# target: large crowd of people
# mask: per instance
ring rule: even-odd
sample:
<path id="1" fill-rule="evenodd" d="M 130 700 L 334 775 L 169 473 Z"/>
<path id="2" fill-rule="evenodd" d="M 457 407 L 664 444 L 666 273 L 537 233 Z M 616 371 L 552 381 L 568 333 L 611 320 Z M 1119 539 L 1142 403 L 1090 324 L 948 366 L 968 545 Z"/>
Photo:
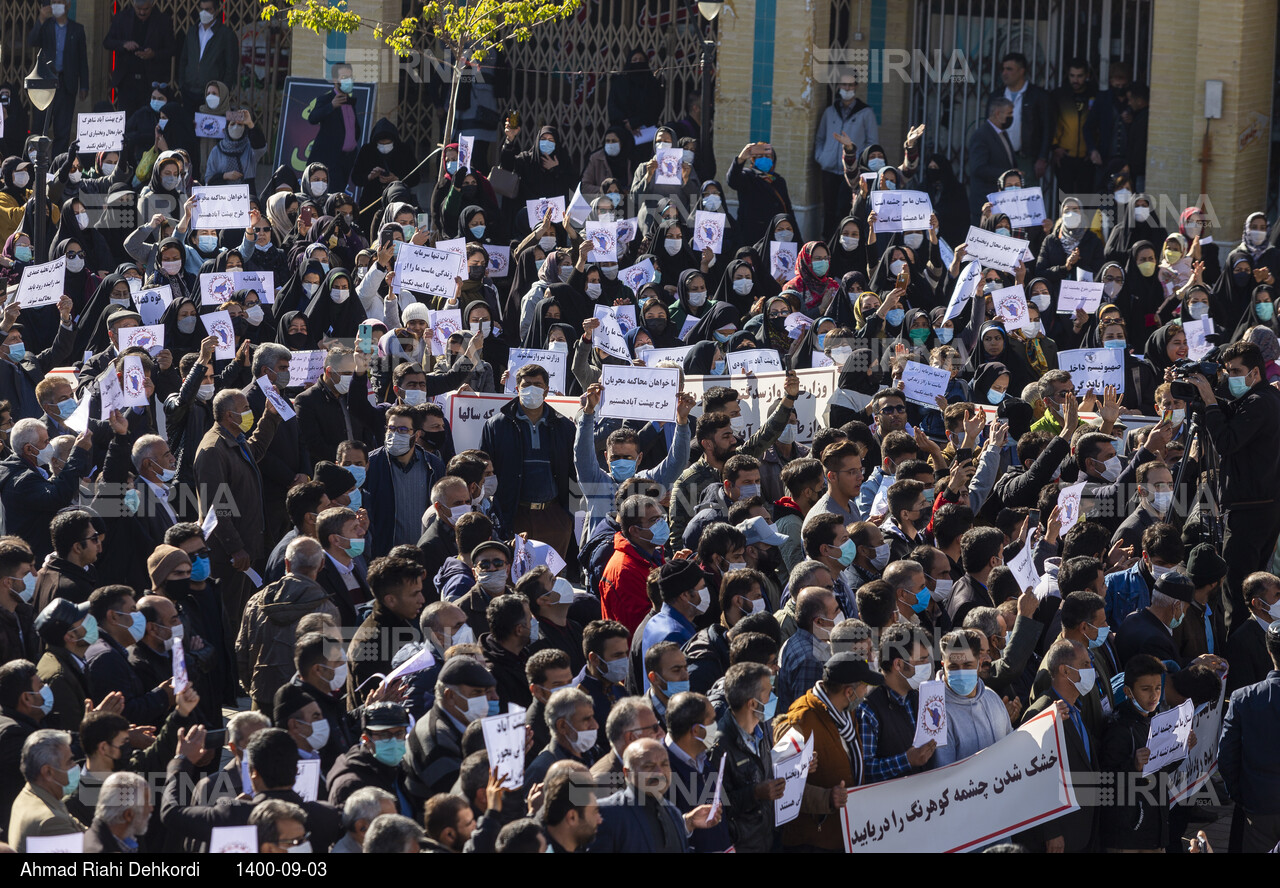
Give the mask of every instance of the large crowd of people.
<path id="1" fill-rule="evenodd" d="M 204 852 L 221 847 L 225 827 L 256 827 L 252 852 L 840 852 L 850 791 L 964 761 L 1051 709 L 1067 741 L 1072 780 L 1140 777 L 1152 718 L 1184 704 L 1225 707 L 1220 735 L 1190 739 L 1216 757 L 1236 849 L 1270 850 L 1280 842 L 1279 692 L 1280 322 L 1273 310 L 1280 257 L 1264 213 L 1249 214 L 1238 241 L 1199 205 L 1163 220 L 1134 159 L 1146 91 L 1117 66 L 1103 108 L 1075 62 L 1056 106 L 1014 53 L 975 137 L 989 162 L 962 186 L 945 155 L 921 156 L 922 126 L 886 149 L 853 75 L 840 77 L 814 149 L 831 204 L 820 228 L 800 226 L 782 171 L 798 162 L 760 141 L 742 147 L 723 179 L 697 140 L 698 96 L 681 120 L 658 126 L 645 54 L 628 55 L 609 108 L 614 124 L 578 168 L 574 127 L 504 118 L 488 128 L 497 172 L 458 164 L 460 147 L 485 157 L 485 141 L 451 142 L 431 164 L 384 118 L 361 145 L 350 66 L 334 65 L 332 89 L 305 112 L 320 131 L 304 169 L 257 178 L 265 141 L 218 60 L 226 42 L 217 0 L 199 0 L 202 24 L 179 42 L 152 0 L 134 0 L 112 25 L 107 47 L 122 56 L 116 100 L 128 114 L 123 150 L 81 155 L 66 104 L 52 106 L 48 215 L 39 226 L 19 91 L 8 92 L 0 182 L 0 280 L 9 291 L 0 326 L 0 828 L 9 847 L 81 833 L 84 852 Z M 1183 851 L 1202 814 L 1161 794 L 1176 763 L 1151 776 L 1151 792 L 1093 805 L 1002 838 L 1031 851 Z M 682 385 L 672 414 L 646 422 L 607 415 L 606 366 L 675 368 Z M 416 292 L 395 279 L 401 250 L 459 238 L 466 260 L 447 297 Z M 1068 190 L 1042 223 L 1019 229 L 985 195 L 1051 182 L 1114 193 L 1105 208 Z M 194 187 L 250 184 L 251 225 L 202 230 Z M 889 189 L 928 192 L 935 211 L 924 230 L 885 231 L 872 195 Z M 779 825 L 777 760 L 807 740 L 814 750 L 795 815 Z M 967 259 L 968 224 L 1027 242 L 1013 272 Z M 66 5 L 42 6 L 31 40 L 70 79 Z M 1120 378 L 1094 391 L 1058 359 L 1081 348 L 1122 354 Z M 56 306 L 17 302 L 25 270 L 65 258 L 64 292 Z M 922 683 L 945 683 L 946 742 L 914 743 Z M 273 273 L 274 291 L 245 288 L 210 302 L 200 276 L 238 270 Z M 146 292 L 165 287 L 162 347 L 130 346 Z M 913 362 L 950 374 L 945 393 L 925 402 L 905 391 Z M 455 404 L 471 395 L 505 397 L 463 440 Z M 491 753 L 508 712 L 524 730 L 523 766 Z M 728 368 L 743 350 L 767 355 L 774 393 Z M 1097 310 L 1058 309 L 1066 281 L 1102 284 Z M 617 255 L 595 261 L 586 223 L 619 223 Z M 697 212 L 726 214 L 721 248 L 695 247 Z M 624 358 L 601 347 L 602 306 L 627 323 Z M 225 310 L 234 324 L 233 357 L 199 319 Z M 141 366 L 145 405 L 118 406 L 128 368 Z M 677 184 L 658 184 L 657 151 L 683 149 Z M 194 113 L 226 115 L 225 136 L 197 139 Z M 1001 289 L 1025 293 L 1022 326 L 999 314 Z M 577 212 L 528 218 L 527 202 L 562 197 Z M 554 352 L 568 372 L 514 358 L 519 348 Z M 1061 140 L 1106 132 L 1099 161 Z M 437 333 L 453 308 L 461 329 Z M 817 373 L 831 384 L 815 409 Z"/>

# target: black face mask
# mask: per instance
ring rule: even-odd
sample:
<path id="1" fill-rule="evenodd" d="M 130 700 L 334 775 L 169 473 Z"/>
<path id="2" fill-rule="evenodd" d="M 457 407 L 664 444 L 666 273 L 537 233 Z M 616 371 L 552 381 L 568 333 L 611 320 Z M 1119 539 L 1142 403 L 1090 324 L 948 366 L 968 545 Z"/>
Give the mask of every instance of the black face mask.
<path id="1" fill-rule="evenodd" d="M 664 317 L 648 319 L 644 322 L 646 327 L 652 335 L 659 336 L 663 334 L 667 328 L 668 324 L 668 319 Z"/>
<path id="2" fill-rule="evenodd" d="M 285 344 L 294 350 L 300 350 L 305 348 L 307 343 L 307 336 L 303 333 L 290 333 L 285 335 Z"/>
<path id="3" fill-rule="evenodd" d="M 477 190 L 476 185 L 464 185 L 459 188 L 460 195 L 465 198 L 470 198 L 474 196 Z"/>
<path id="4" fill-rule="evenodd" d="M 441 450 L 450 438 L 449 433 L 447 429 L 443 429 L 435 432 L 423 432 L 422 436 L 426 444 L 436 451 Z"/>
<path id="5" fill-rule="evenodd" d="M 780 317 L 769 317 L 768 322 L 769 328 L 776 333 L 781 333 L 785 332 L 786 316 Z"/>
<path id="6" fill-rule="evenodd" d="M 288 220 L 291 224 L 296 223 L 298 216 L 297 212 L 290 212 L 286 214 Z"/>
<path id="7" fill-rule="evenodd" d="M 247 334 L 249 327 L 248 320 L 244 317 L 237 317 L 232 319 L 234 333 L 237 339 L 243 339 Z"/>
<path id="8" fill-rule="evenodd" d="M 189 596 L 191 579 L 186 578 L 184 579 L 169 579 L 165 584 L 165 596 L 174 599 Z"/>
<path id="9" fill-rule="evenodd" d="M 485 266 L 468 266 L 468 279 L 473 282 L 482 280 L 484 278 L 485 270 Z"/>

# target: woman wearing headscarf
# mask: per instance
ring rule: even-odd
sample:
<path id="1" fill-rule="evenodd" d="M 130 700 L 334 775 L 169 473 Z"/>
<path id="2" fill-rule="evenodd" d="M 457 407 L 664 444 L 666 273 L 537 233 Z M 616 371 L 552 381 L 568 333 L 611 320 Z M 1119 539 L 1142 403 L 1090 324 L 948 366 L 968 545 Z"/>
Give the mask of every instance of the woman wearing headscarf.
<path id="1" fill-rule="evenodd" d="M 704 314 L 684 337 L 684 344 L 689 345 L 706 340 L 716 341 L 723 351 L 727 351 L 727 345 L 732 334 L 741 330 L 741 316 L 734 307 L 725 303 L 712 303 Z"/>
<path id="2" fill-rule="evenodd" d="M 1179 215 L 1179 233 L 1187 240 L 1189 257 L 1192 262 L 1204 262 L 1203 281 L 1212 288 L 1222 274 L 1222 265 L 1216 248 L 1208 249 L 1213 243 L 1213 239 L 1207 228 L 1208 223 L 1205 213 L 1197 207 L 1187 207 Z"/>
<path id="3" fill-rule="evenodd" d="M 859 187 L 855 189 L 850 214 L 865 224 L 870 224 L 869 217 L 872 211 L 871 191 L 879 191 L 896 190 L 905 188 L 905 176 L 898 168 L 891 165 L 885 165 L 876 170 L 876 179 L 869 183 L 863 180 L 858 181 Z"/>
<path id="4" fill-rule="evenodd" d="M 90 218 L 83 201 L 78 197 L 71 197 L 63 202 L 58 225 L 52 236 L 54 244 L 73 237 L 78 239 L 85 253 L 86 268 L 96 272 L 105 272 L 115 265 L 108 244 L 101 233 L 90 226 Z"/>
<path id="5" fill-rule="evenodd" d="M 183 188 L 184 171 L 182 155 L 177 150 L 167 150 L 158 154 L 154 163 L 150 165 L 147 183 L 140 189 L 138 199 L 138 218 L 150 220 L 156 213 L 173 219 L 183 212 L 189 194 Z"/>
<path id="6" fill-rule="evenodd" d="M 868 270 L 868 257 L 869 253 L 867 241 L 863 234 L 865 225 L 849 214 L 843 218 L 832 233 L 827 242 L 827 246 L 831 261 L 829 275 L 839 280 L 850 271 L 860 271 L 865 275 Z"/>
<path id="7" fill-rule="evenodd" d="M 793 344 L 789 353 L 783 352 L 784 366 L 791 370 L 812 369 L 815 354 L 825 356 L 833 334 L 837 327 L 832 318 L 823 316 L 816 319 Z"/>
<path id="8" fill-rule="evenodd" d="M 277 192 L 268 196 L 265 202 L 266 212 L 266 219 L 270 224 L 275 241 L 281 245 L 293 234 L 294 218 L 289 217 L 291 205 L 296 215 L 297 198 L 292 193 L 284 192 Z"/>
<path id="9" fill-rule="evenodd" d="M 51 260 L 65 256 L 67 261 L 64 271 L 63 292 L 73 301 L 73 315 L 79 316 L 103 278 L 91 270 L 85 245 L 87 238 L 82 234 L 57 240 L 50 256 Z M 91 228 L 85 233 L 93 233 Z"/>
<path id="10" fill-rule="evenodd" d="M 1052 277 L 1059 281 L 1069 278 L 1076 279 L 1076 268 L 1081 268 L 1095 275 L 1105 260 L 1103 243 L 1089 228 L 1080 202 L 1075 197 L 1068 197 L 1062 202 L 1058 221 L 1042 243 L 1036 263 L 1039 274 Z"/>
<path id="11" fill-rule="evenodd" d="M 204 163 L 204 181 L 210 185 L 248 185 L 251 193 L 256 193 L 255 181 L 258 158 L 262 155 L 250 142 L 250 131 L 245 122 L 238 121 L 227 124 L 224 135 L 209 148 Z M 246 108 L 238 112 L 243 115 L 251 114 Z"/>
<path id="12" fill-rule="evenodd" d="M 967 364 L 968 373 L 976 375 L 983 364 L 998 363 L 1004 366 L 1011 377 L 1009 389 L 1015 396 L 1019 395 L 1024 387 L 1033 380 L 1025 358 L 1020 352 L 1020 346 L 1014 342 L 999 322 L 988 322 L 981 327 L 980 334 Z"/>
<path id="13" fill-rule="evenodd" d="M 27 202 L 31 197 L 31 182 L 33 165 L 24 158 L 13 156 L 4 159 L 0 166 L 0 177 L 3 181 L 0 191 L 0 236 L 7 240 L 18 228 L 23 219 Z"/>
<path id="14" fill-rule="evenodd" d="M 592 152 L 588 157 L 581 181 L 582 196 L 589 201 L 593 201 L 604 192 L 603 183 L 611 178 L 621 183 L 630 183 L 634 172 L 632 157 L 636 145 L 632 132 L 627 126 L 613 125 L 606 130 L 602 147 Z"/>
<path id="15" fill-rule="evenodd" d="M 537 302 L 533 309 L 528 327 L 522 335 L 519 344 L 523 348 L 543 348 L 542 343 L 546 341 L 552 327 L 563 323 L 575 331 L 570 341 L 575 341 L 580 334 L 581 326 L 576 327 L 562 320 L 562 310 L 559 302 L 548 288 L 542 299 Z"/>
<path id="16" fill-rule="evenodd" d="M 1265 327 L 1275 333 L 1280 333 L 1280 320 L 1276 316 L 1276 289 L 1273 285 L 1263 284 L 1253 287 L 1250 306 L 1244 313 L 1230 337 L 1231 343 L 1243 340 L 1247 332 L 1257 326 Z"/>
<path id="17" fill-rule="evenodd" d="M 679 273 L 677 280 L 677 298 L 668 308 L 671 323 L 678 330 L 682 330 L 688 318 L 701 318 L 714 306 L 720 304 L 709 300 L 710 293 L 705 277 L 700 270 L 687 269 Z"/>
<path id="18" fill-rule="evenodd" d="M 451 185 L 444 198 L 438 223 L 441 231 L 449 238 L 463 237 L 469 240 L 484 240 L 490 243 L 501 243 L 505 241 L 506 229 L 505 220 L 500 218 L 498 203 L 480 184 L 481 178 L 477 172 L 461 168 L 452 176 Z M 485 230 L 481 236 L 474 236 L 464 218 L 473 209 L 485 215 Z"/>
<path id="19" fill-rule="evenodd" d="M 979 404 L 997 405 L 1008 396 L 1017 397 L 1018 390 L 1013 384 L 1013 375 L 1005 364 L 993 361 L 980 364 L 976 369 L 972 385 L 974 401 Z"/>
<path id="20" fill-rule="evenodd" d="M 1280 249 L 1269 243 L 1269 227 L 1264 213 L 1255 212 L 1246 217 L 1241 242 L 1232 250 L 1233 254 L 1239 251 L 1247 252 L 1255 269 L 1266 265 L 1273 277 L 1280 277 Z"/>
<path id="21" fill-rule="evenodd" d="M 299 189 L 295 194 L 300 203 L 307 201 L 322 201 L 329 190 L 330 171 L 325 163 L 317 162 L 311 162 L 306 165 L 300 178 Z"/>
<path id="22" fill-rule="evenodd" d="M 1264 361 L 1264 377 L 1268 382 L 1273 383 L 1280 380 L 1280 340 L 1272 327 L 1259 325 L 1252 328 L 1242 337 L 1243 341 L 1250 342 L 1258 346 Z"/>
<path id="23" fill-rule="evenodd" d="M 727 179 L 727 185 L 737 191 L 739 199 L 738 227 L 743 242 L 755 242 L 765 235 L 769 220 L 780 214 L 784 214 L 793 219 L 794 213 L 785 178 L 775 171 L 777 159 L 773 146 L 762 141 L 746 145 L 733 161 Z"/>
<path id="24" fill-rule="evenodd" d="M 603 365 L 623 365 L 632 364 L 630 360 L 625 361 L 609 354 L 595 346 L 592 335 L 601 322 L 593 317 L 587 319 L 582 327 L 583 333 L 572 349 L 571 374 L 583 391 L 600 380 Z"/>
<path id="25" fill-rule="evenodd" d="M 722 247 L 720 255 L 724 256 L 734 253 L 741 244 L 736 218 L 728 209 L 724 200 L 724 187 L 719 181 L 712 179 L 701 182 L 698 202 L 692 209 L 725 214 L 725 222 Z M 699 164 L 695 160 L 695 167 Z"/>
<path id="26" fill-rule="evenodd" d="M 648 228 L 655 204 L 661 205 L 664 200 L 682 209 L 692 207 L 697 203 L 700 192 L 700 182 L 692 164 L 691 152 L 687 152 L 680 168 L 681 183 L 675 184 L 657 183 L 658 165 L 657 152 L 676 148 L 676 138 L 673 130 L 666 126 L 659 126 L 653 139 L 654 156 L 643 163 L 637 165 L 629 183 L 629 193 L 637 197 L 638 205 L 638 218 L 642 227 Z"/>
<path id="27" fill-rule="evenodd" d="M 169 237 L 162 240 L 157 244 L 153 255 L 154 263 L 146 278 L 146 287 L 170 286 L 171 295 L 175 300 L 180 297 L 195 294 L 198 298 L 199 292 L 194 275 L 189 275 L 184 269 L 183 258 L 186 254 L 185 245 L 176 237 Z"/>
<path id="28" fill-rule="evenodd" d="M 199 319 L 200 307 L 199 300 L 188 297 L 182 297 L 171 302 L 162 313 L 160 321 L 165 330 L 165 345 L 173 354 L 175 362 L 179 362 L 186 353 L 199 352 L 202 341 L 207 334 Z"/>
<path id="29" fill-rule="evenodd" d="M 507 369 L 509 361 L 509 349 L 505 342 L 497 335 L 492 311 L 489 305 L 480 300 L 473 300 L 464 310 L 462 316 L 464 329 L 471 331 L 479 329 L 484 333 L 481 358 L 490 366 L 493 380 L 499 379 Z"/>
<path id="30" fill-rule="evenodd" d="M 124 246 L 124 241 L 136 225 L 136 204 L 137 196 L 127 185 L 120 183 L 113 186 L 106 196 L 104 205 L 94 229 L 102 235 L 108 247 L 112 266 L 129 259 L 128 251 Z"/>
<path id="31" fill-rule="evenodd" d="M 786 319 L 795 311 L 788 295 L 779 294 L 756 302 L 753 308 L 759 305 L 759 311 L 753 313 L 745 323 L 742 328 L 751 332 L 764 347 L 775 349 L 782 357 L 791 354 L 798 344 L 798 340 L 792 339 L 786 328 Z"/>
<path id="32" fill-rule="evenodd" d="M 801 294 L 801 310 L 812 318 L 816 317 L 823 308 L 828 305 L 839 288 L 838 280 L 830 275 L 830 255 L 825 244 L 816 240 L 803 245 L 798 252 L 795 268 L 797 274 L 784 286 Z"/>
<path id="33" fill-rule="evenodd" d="M 1097 341 L 1089 347 L 1115 348 L 1123 353 L 1125 382 L 1121 403 L 1122 408 L 1138 411 L 1151 416 L 1154 412 L 1155 391 L 1162 380 L 1162 375 L 1157 375 L 1152 361 L 1135 357 L 1123 318 L 1115 311 L 1100 311 L 1100 318 L 1095 333 Z M 1149 348 L 1162 352 L 1161 365 L 1171 363 L 1167 353 L 1167 339 L 1162 336 L 1163 348 L 1148 338 Z"/>
<path id="34" fill-rule="evenodd" d="M 665 85 L 651 71 L 647 52 L 643 46 L 634 46 L 626 56 L 627 60 L 621 71 L 610 75 L 607 105 L 608 120 L 611 126 L 623 126 L 634 131 L 657 123 L 662 110 L 662 98 L 665 94 Z M 645 149 L 649 146 L 638 146 Z"/>
<path id="35" fill-rule="evenodd" d="M 315 350 L 320 338 L 319 332 L 313 337 L 305 315 L 302 311 L 287 311 L 281 316 L 277 326 L 276 341 L 295 351 Z"/>
<path id="36" fill-rule="evenodd" d="M 540 260 L 536 260 L 537 278 L 519 301 L 519 337 L 522 342 L 533 323 L 536 306 L 547 294 L 551 286 L 560 282 L 560 254 L 553 250 Z"/>
<path id="37" fill-rule="evenodd" d="M 1138 194 L 1127 204 L 1117 206 L 1117 210 L 1123 212 L 1107 238 L 1104 253 L 1104 260 L 1123 262 L 1130 253 L 1132 246 L 1140 241 L 1145 241 L 1153 245 L 1162 245 L 1168 235 L 1165 229 L 1152 219 L 1153 212 L 1150 195 Z"/>
<path id="38" fill-rule="evenodd" d="M 717 343 L 713 341 L 702 341 L 692 345 L 683 360 L 683 370 L 686 375 L 704 376 L 711 375 L 726 375 L 726 364 L 722 351 Z"/>
<path id="39" fill-rule="evenodd" d="M 315 341 L 331 338 L 354 338 L 360 323 L 365 320 L 365 313 L 359 299 L 354 297 L 354 282 L 346 269 L 336 268 L 328 273 L 304 310 L 309 334 Z"/>
<path id="40" fill-rule="evenodd" d="M 926 158 L 923 172 L 924 178 L 922 189 L 929 194 L 932 206 L 939 221 L 938 233 L 949 245 L 956 246 L 966 238 L 969 224 L 969 209 L 966 189 L 956 176 L 949 159 L 943 153 L 933 153 Z"/>
<path id="41" fill-rule="evenodd" d="M 735 306 L 743 316 L 749 315 L 751 305 L 759 299 L 756 286 L 756 274 L 751 262 L 745 259 L 732 259 L 726 267 L 715 294 L 715 302 L 726 302 Z"/>
<path id="42" fill-rule="evenodd" d="M 838 428 L 853 420 L 865 421 L 867 417 L 866 409 L 875 393 L 881 389 L 879 366 L 870 348 L 854 348 L 839 366 L 837 388 L 830 401 L 826 421 L 827 427 Z"/>
<path id="43" fill-rule="evenodd" d="M 368 200 L 393 181 L 403 181 L 411 188 L 420 181 L 421 170 L 415 170 L 420 159 L 412 146 L 401 138 L 396 125 L 386 117 L 381 117 L 373 126 L 369 140 L 359 148 L 353 165 L 350 181 L 352 188 L 359 188 L 363 199 Z"/>
<path id="44" fill-rule="evenodd" d="M 1159 326 L 1158 319 L 1159 310 L 1165 301 L 1165 294 L 1156 273 L 1158 267 L 1155 247 L 1148 241 L 1139 241 L 1131 245 L 1129 255 L 1124 268 L 1124 283 L 1114 302 L 1122 309 L 1129 335 L 1136 340 L 1145 338 Z"/>
<path id="45" fill-rule="evenodd" d="M 666 302 L 666 292 L 656 284 L 651 282 L 642 286 L 637 293 L 638 311 L 638 324 L 644 328 L 655 348 L 674 348 L 682 345 L 679 335 L 679 329 L 672 324 Z"/>
<path id="46" fill-rule="evenodd" d="M 1166 298 L 1174 295 L 1191 281 L 1193 271 L 1192 258 L 1189 253 L 1189 242 L 1180 234 L 1175 232 L 1168 235 L 1164 240 L 1157 273 Z"/>
<path id="47" fill-rule="evenodd" d="M 1224 328 L 1235 329 L 1247 314 L 1251 305 L 1253 288 L 1259 283 L 1274 283 L 1274 279 L 1269 280 L 1264 276 L 1260 281 L 1258 275 L 1269 275 L 1265 266 L 1255 265 L 1249 252 L 1238 248 L 1229 254 L 1218 282 L 1212 289 L 1211 314 Z"/>
<path id="48" fill-rule="evenodd" d="M 577 330 L 581 330 L 584 322 L 594 315 L 594 307 L 581 292 L 566 284 L 560 283 L 548 288 L 547 295 L 537 308 L 535 317 L 544 317 L 562 322 Z M 545 336 L 545 327 L 536 331 L 539 336 Z M 536 325 L 531 330 L 531 334 L 535 331 Z"/>
<path id="49" fill-rule="evenodd" d="M 500 154 L 500 168 L 516 173 L 520 180 L 517 200 L 516 229 L 521 231 L 528 230 L 528 221 L 523 210 L 527 201 L 539 198 L 561 196 L 567 199 L 573 192 L 580 178 L 556 127 L 548 125 L 541 128 L 533 145 L 524 151 L 519 151 L 517 141 L 520 129 L 510 129 L 508 124 Z"/>

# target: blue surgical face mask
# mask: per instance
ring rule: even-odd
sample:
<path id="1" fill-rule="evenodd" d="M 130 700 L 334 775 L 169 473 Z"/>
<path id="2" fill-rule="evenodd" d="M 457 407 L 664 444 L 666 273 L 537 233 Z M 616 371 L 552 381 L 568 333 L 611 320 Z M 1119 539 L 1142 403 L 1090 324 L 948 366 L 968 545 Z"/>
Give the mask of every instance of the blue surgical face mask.
<path id="1" fill-rule="evenodd" d="M 685 681 L 667 681 L 665 684 L 665 696 L 670 699 L 679 694 L 690 691 L 690 681 Z"/>
<path id="2" fill-rule="evenodd" d="M 729 341 L 731 334 L 724 334 L 717 331 L 713 331 L 713 336 L 716 341 L 722 344 L 724 344 Z"/>
<path id="3" fill-rule="evenodd" d="M 1006 396 L 1005 392 L 989 389 L 987 393 L 987 399 L 989 404 L 993 405 L 998 405 L 1003 401 Z"/>
<path id="4" fill-rule="evenodd" d="M 842 543 L 840 550 L 840 555 L 838 561 L 842 567 L 847 567 L 853 563 L 857 553 L 857 547 L 855 542 L 851 538 Z"/>
<path id="5" fill-rule="evenodd" d="M 495 699 L 490 699 L 488 702 L 488 717 L 492 717 L 500 714 L 500 701 Z"/>
<path id="6" fill-rule="evenodd" d="M 1126 349 L 1126 344 L 1125 340 L 1108 340 L 1102 344 L 1106 348 L 1122 350 Z"/>
<path id="7" fill-rule="evenodd" d="M 82 625 L 85 631 L 85 634 L 82 640 L 85 644 L 91 645 L 96 643 L 99 639 L 99 629 L 97 621 L 91 614 L 87 614 L 84 619 Z"/>
<path id="8" fill-rule="evenodd" d="M 978 680 L 978 671 L 974 669 L 964 669 L 952 670 L 948 669 L 946 673 L 946 681 L 949 688 L 960 696 L 966 697 L 976 689 Z"/>
<path id="9" fill-rule="evenodd" d="M 637 461 L 632 459 L 619 458 L 612 460 L 609 464 L 610 470 L 610 474 L 614 481 L 620 483 L 630 478 L 634 475 L 636 469 Z"/>
<path id="10" fill-rule="evenodd" d="M 33 258 L 33 250 L 31 246 L 25 245 L 19 245 L 14 247 L 15 258 L 21 262 L 31 262 Z"/>
<path id="11" fill-rule="evenodd" d="M 404 757 L 406 752 L 406 740 L 399 738 L 386 738 L 374 741 L 374 756 L 377 761 L 386 766 L 397 766 Z"/>
<path id="12" fill-rule="evenodd" d="M 451 160 L 447 162 L 446 167 L 448 173 L 451 174 L 455 173 L 459 167 L 459 162 L 456 160 Z"/>
<path id="13" fill-rule="evenodd" d="M 931 600 L 931 596 L 930 591 L 926 584 L 920 591 L 916 593 L 916 599 L 911 606 L 913 612 L 918 614 L 924 612 L 927 608 Z"/>
<path id="14" fill-rule="evenodd" d="M 1088 647 L 1092 649 L 1100 647 L 1105 643 L 1110 633 L 1110 627 L 1105 625 L 1100 627 L 1095 627 L 1097 632 L 1097 637 L 1088 641 Z"/>
<path id="15" fill-rule="evenodd" d="M 483 237 L 486 230 L 486 225 L 478 225 L 470 227 L 470 232 L 474 238 L 479 239 Z"/>
<path id="16" fill-rule="evenodd" d="M 213 235 L 201 235 L 197 237 L 198 247 L 201 252 L 207 253 L 214 252 L 218 246 L 218 238 Z"/>
<path id="17" fill-rule="evenodd" d="M 714 362 L 712 369 L 712 375 L 719 376 L 725 375 L 726 371 L 726 361 L 722 359 Z"/>
<path id="18" fill-rule="evenodd" d="M 868 162 L 868 169 L 871 171 L 878 171 L 886 165 L 886 162 L 884 158 L 871 158 Z"/>
<path id="19" fill-rule="evenodd" d="M 902 324 L 905 316 L 905 309 L 890 309 L 886 314 L 885 321 L 892 326 L 898 326 Z"/>
<path id="20" fill-rule="evenodd" d="M 166 102 L 162 100 L 152 99 L 149 104 L 151 108 L 154 112 L 159 113 L 164 106 Z"/>
<path id="21" fill-rule="evenodd" d="M 670 537 L 670 529 L 666 518 L 659 518 L 649 529 L 652 535 L 651 542 L 653 546 L 664 546 Z"/>
<path id="22" fill-rule="evenodd" d="M 1246 380 L 1246 377 L 1228 377 L 1228 386 L 1230 394 L 1235 398 L 1241 397 L 1248 391 L 1250 387 Z"/>
<path id="23" fill-rule="evenodd" d="M 44 715 L 48 715 L 52 710 L 54 703 L 54 696 L 51 687 L 47 684 L 42 687 L 40 693 L 42 701 L 38 708 Z"/>
<path id="24" fill-rule="evenodd" d="M 192 559 L 191 574 L 190 579 L 194 582 L 203 582 L 207 580 L 211 573 L 211 563 L 209 557 L 201 555 Z"/>
<path id="25" fill-rule="evenodd" d="M 754 162 L 755 168 L 762 173 L 769 173 L 773 167 L 773 160 L 769 157 L 757 157 Z"/>
<path id="26" fill-rule="evenodd" d="M 954 336 L 954 329 L 950 328 L 934 328 L 934 332 L 940 344 L 947 344 L 951 342 Z"/>
<path id="27" fill-rule="evenodd" d="M 544 155 L 552 155 L 555 151 L 556 147 L 556 143 L 553 141 L 545 139 L 540 139 L 538 143 L 539 151 Z"/>
<path id="28" fill-rule="evenodd" d="M 1258 318 L 1263 321 L 1270 321 L 1274 316 L 1274 304 L 1270 302 L 1260 302 L 1255 304 L 1255 311 Z"/>
<path id="29" fill-rule="evenodd" d="M 1007 237 L 1011 236 L 1011 230 L 1006 227 L 1000 227 L 996 229 L 996 233 L 1003 236 Z"/>
<path id="30" fill-rule="evenodd" d="M 825 342 L 827 334 L 819 334 L 816 336 L 817 346 L 818 349 L 821 350 L 825 349 Z"/>
<path id="31" fill-rule="evenodd" d="M 365 481 L 366 475 L 366 467 L 360 466 L 350 465 L 344 467 L 352 474 L 355 479 L 357 488 L 362 487 Z"/>
<path id="32" fill-rule="evenodd" d="M 775 693 L 771 692 L 770 697 L 764 708 L 764 721 L 772 721 L 776 714 L 778 699 Z"/>
<path id="33" fill-rule="evenodd" d="M 825 276 L 829 270 L 830 264 L 829 260 L 813 260 L 812 265 L 813 271 L 816 276 L 821 277 Z"/>
<path id="34" fill-rule="evenodd" d="M 22 361 L 26 354 L 25 343 L 16 343 L 7 347 L 10 358 L 15 361 Z"/>
<path id="35" fill-rule="evenodd" d="M 362 491 L 358 488 L 354 489 L 348 494 L 349 502 L 348 508 L 354 511 L 359 511 L 362 507 Z"/>

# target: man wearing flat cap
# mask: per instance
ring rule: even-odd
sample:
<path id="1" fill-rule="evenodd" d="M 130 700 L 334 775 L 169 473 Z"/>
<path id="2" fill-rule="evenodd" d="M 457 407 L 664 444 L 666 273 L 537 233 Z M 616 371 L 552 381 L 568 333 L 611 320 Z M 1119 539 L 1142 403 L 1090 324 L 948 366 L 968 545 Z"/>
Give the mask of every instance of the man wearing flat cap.
<path id="1" fill-rule="evenodd" d="M 1129 615 L 1122 623 L 1117 634 L 1118 661 L 1125 664 L 1134 654 L 1145 653 L 1162 660 L 1179 661 L 1179 656 L 1173 633 L 1188 616 L 1195 593 L 1193 582 L 1185 573 L 1175 569 L 1157 580 L 1153 590 L 1150 605 Z"/>
<path id="2" fill-rule="evenodd" d="M 513 558 L 511 549 L 503 543 L 495 541 L 486 541 L 476 546 L 471 553 L 471 565 L 476 582 L 469 591 L 454 602 L 466 614 L 467 622 L 477 638 L 490 631 L 487 615 L 488 604 L 494 598 L 511 592 L 510 573 Z"/>
<path id="3" fill-rule="evenodd" d="M 457 778 L 462 761 L 461 742 L 462 734 L 471 722 L 497 713 L 496 680 L 477 660 L 469 656 L 455 656 L 445 662 L 437 681 L 434 705 L 425 718 L 419 720 L 407 741 L 405 789 L 415 798 L 415 811 L 433 795 L 449 792 Z"/>
<path id="4" fill-rule="evenodd" d="M 843 847 L 839 811 L 847 803 L 847 790 L 863 783 L 864 767 L 856 710 L 872 688 L 883 685 L 883 678 L 871 669 L 870 665 L 854 653 L 842 652 L 831 657 L 824 666 L 822 677 L 813 687 L 793 703 L 775 734 L 781 736 L 787 727 L 795 728 L 803 737 L 813 739 L 815 760 L 808 774 L 799 817 L 783 827 L 783 847 L 790 851 L 838 851 Z"/>
<path id="5" fill-rule="evenodd" d="M 37 663 L 37 672 L 41 680 L 52 689 L 54 697 L 53 712 L 58 714 L 60 723 L 79 726 L 84 714 L 84 701 L 88 696 L 84 671 L 84 659 L 89 646 L 98 640 L 99 629 L 96 621 L 89 611 L 88 601 L 76 605 L 66 599 L 54 599 L 35 617 L 34 630 L 47 648 Z"/>

